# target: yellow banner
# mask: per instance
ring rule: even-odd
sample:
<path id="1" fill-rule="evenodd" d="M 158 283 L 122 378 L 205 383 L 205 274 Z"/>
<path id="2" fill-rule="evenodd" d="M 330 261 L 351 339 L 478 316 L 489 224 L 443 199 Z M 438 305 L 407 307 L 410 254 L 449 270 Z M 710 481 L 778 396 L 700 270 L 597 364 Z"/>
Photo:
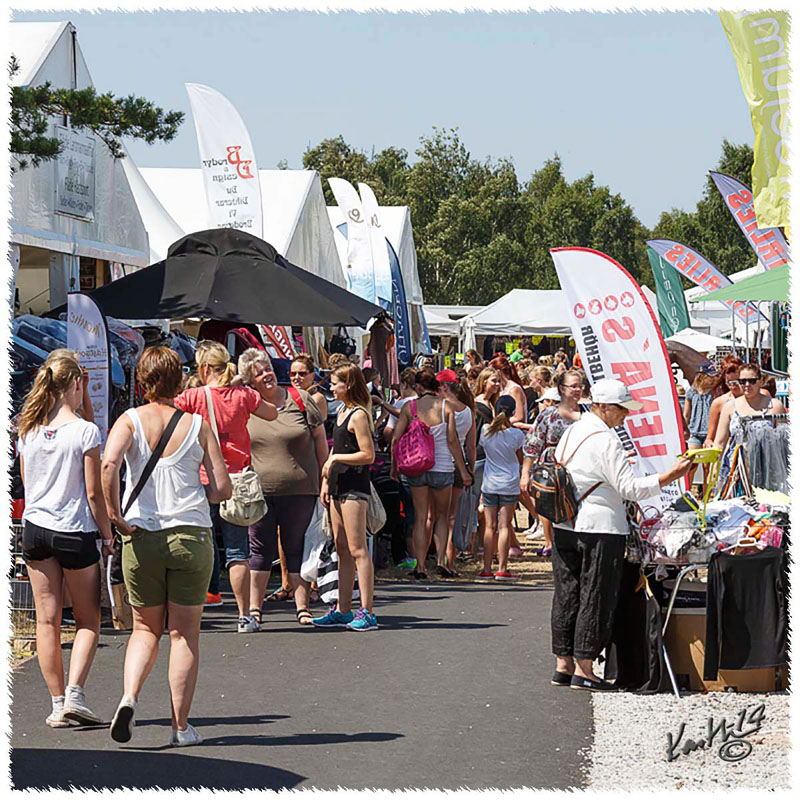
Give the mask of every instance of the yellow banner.
<path id="1" fill-rule="evenodd" d="M 759 228 L 780 227 L 789 225 L 789 201 L 790 171 L 788 159 L 788 143 L 790 132 L 789 101 L 789 67 L 788 40 L 790 32 L 790 14 L 784 11 L 736 12 L 719 11 L 719 15 L 733 51 L 744 93 L 750 108 L 754 135 L 754 164 L 752 170 L 752 190 L 757 221 Z"/>

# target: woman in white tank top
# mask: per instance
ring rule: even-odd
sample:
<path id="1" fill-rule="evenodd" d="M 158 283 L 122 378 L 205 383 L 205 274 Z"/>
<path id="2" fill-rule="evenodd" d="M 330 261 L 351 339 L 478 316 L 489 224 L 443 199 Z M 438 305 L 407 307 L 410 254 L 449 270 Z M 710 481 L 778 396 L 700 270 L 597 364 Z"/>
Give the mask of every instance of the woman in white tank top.
<path id="1" fill-rule="evenodd" d="M 454 462 L 465 486 L 471 485 L 472 477 L 467 468 L 462 447 L 459 445 L 454 412 L 445 399 L 439 399 L 437 395 L 439 384 L 432 370 L 426 369 L 418 373 L 416 381 L 418 399 L 411 401 L 404 406 L 397 421 L 392 442 L 392 477 L 398 481 L 399 476 L 394 459 L 394 449 L 412 421 L 414 412 L 419 420 L 428 426 L 434 439 L 435 451 L 435 463 L 433 469 L 417 477 L 403 476 L 403 481 L 408 487 L 412 495 L 414 510 L 414 523 L 412 535 L 412 555 L 417 559 L 417 567 L 411 575 L 418 579 L 428 579 L 424 569 L 431 538 L 428 526 L 429 514 L 433 519 L 433 538 L 436 543 L 437 559 L 437 573 L 442 577 L 455 577 L 446 564 L 446 551 L 448 532 L 448 521 L 453 481 Z"/>
<path id="2" fill-rule="evenodd" d="M 182 385 L 182 366 L 176 353 L 165 346 L 146 349 L 137 367 L 137 379 L 149 403 L 120 416 L 110 432 L 102 464 L 103 490 L 111 520 L 123 539 L 122 568 L 134 616 L 134 627 L 127 646 L 124 670 L 124 694 L 111 723 L 111 738 L 118 742 L 130 741 L 136 704 L 144 682 L 156 658 L 166 615 L 171 641 L 169 675 L 173 727 L 170 742 L 173 747 L 199 744 L 203 738 L 187 721 L 197 677 L 200 622 L 213 563 L 213 549 L 209 502 L 219 503 L 231 496 L 231 482 L 217 440 L 200 415 L 183 413 L 149 479 L 123 518 L 120 500 L 120 470 L 123 458 L 128 468 L 125 496 L 126 503 L 176 411 L 174 400 Z M 204 487 L 200 480 L 200 465 L 204 466 L 210 483 Z"/>
<path id="3" fill-rule="evenodd" d="M 446 369 L 437 374 L 437 379 L 440 383 L 440 396 L 445 400 L 454 413 L 458 443 L 463 449 L 469 473 L 474 477 L 476 454 L 476 433 L 473 395 L 466 380 L 460 380 L 454 370 Z M 456 576 L 455 563 L 457 552 L 453 542 L 453 533 L 456 514 L 464 486 L 459 474 L 456 470 L 455 474 L 448 519 L 447 569 Z"/>

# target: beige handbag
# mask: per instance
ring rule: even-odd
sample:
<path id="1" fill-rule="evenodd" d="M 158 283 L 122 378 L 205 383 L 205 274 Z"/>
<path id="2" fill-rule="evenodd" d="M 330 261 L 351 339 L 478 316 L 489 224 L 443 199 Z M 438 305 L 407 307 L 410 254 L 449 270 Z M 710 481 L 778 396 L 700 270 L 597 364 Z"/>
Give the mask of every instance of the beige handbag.
<path id="1" fill-rule="evenodd" d="M 387 520 L 387 515 L 382 502 L 373 483 L 370 480 L 370 497 L 367 504 L 367 526 L 368 532 L 374 535 L 380 531 L 385 525 Z"/>
<path id="2" fill-rule="evenodd" d="M 247 527 L 257 522 L 267 514 L 267 506 L 264 496 L 259 476 L 250 466 L 241 472 L 230 474 L 233 489 L 231 498 L 220 503 L 220 516 L 229 523 L 240 526 Z M 219 442 L 219 436 L 212 397 L 210 389 L 206 385 L 205 390 L 206 400 L 213 432 Z"/>

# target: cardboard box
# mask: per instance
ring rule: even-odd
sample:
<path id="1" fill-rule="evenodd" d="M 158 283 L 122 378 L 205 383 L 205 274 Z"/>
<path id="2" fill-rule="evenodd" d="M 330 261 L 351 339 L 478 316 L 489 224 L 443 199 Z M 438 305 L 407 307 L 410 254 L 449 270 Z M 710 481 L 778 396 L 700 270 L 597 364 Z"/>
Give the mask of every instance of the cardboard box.
<path id="1" fill-rule="evenodd" d="M 703 681 L 703 668 L 705 653 L 705 640 L 706 618 L 705 609 L 699 608 L 673 609 L 665 636 L 664 641 L 678 685 L 685 684 L 686 679 L 681 680 L 681 675 L 688 676 L 688 686 L 695 691 L 730 691 L 763 693 L 777 691 L 788 688 L 788 671 L 787 667 L 738 670 L 719 670 L 717 681 Z"/>

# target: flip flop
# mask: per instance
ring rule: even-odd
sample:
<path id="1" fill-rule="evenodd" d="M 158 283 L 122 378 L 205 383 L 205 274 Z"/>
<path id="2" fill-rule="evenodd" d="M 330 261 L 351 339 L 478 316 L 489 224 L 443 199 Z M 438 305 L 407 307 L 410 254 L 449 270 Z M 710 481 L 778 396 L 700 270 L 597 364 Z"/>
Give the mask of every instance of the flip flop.
<path id="1" fill-rule="evenodd" d="M 284 602 L 292 599 L 293 595 L 292 590 L 287 590 L 282 587 L 280 587 L 266 597 L 266 602 Z"/>
<path id="2" fill-rule="evenodd" d="M 320 602 L 320 597 L 319 593 L 317 589 L 310 589 L 309 596 L 309 601 L 312 605 Z"/>

